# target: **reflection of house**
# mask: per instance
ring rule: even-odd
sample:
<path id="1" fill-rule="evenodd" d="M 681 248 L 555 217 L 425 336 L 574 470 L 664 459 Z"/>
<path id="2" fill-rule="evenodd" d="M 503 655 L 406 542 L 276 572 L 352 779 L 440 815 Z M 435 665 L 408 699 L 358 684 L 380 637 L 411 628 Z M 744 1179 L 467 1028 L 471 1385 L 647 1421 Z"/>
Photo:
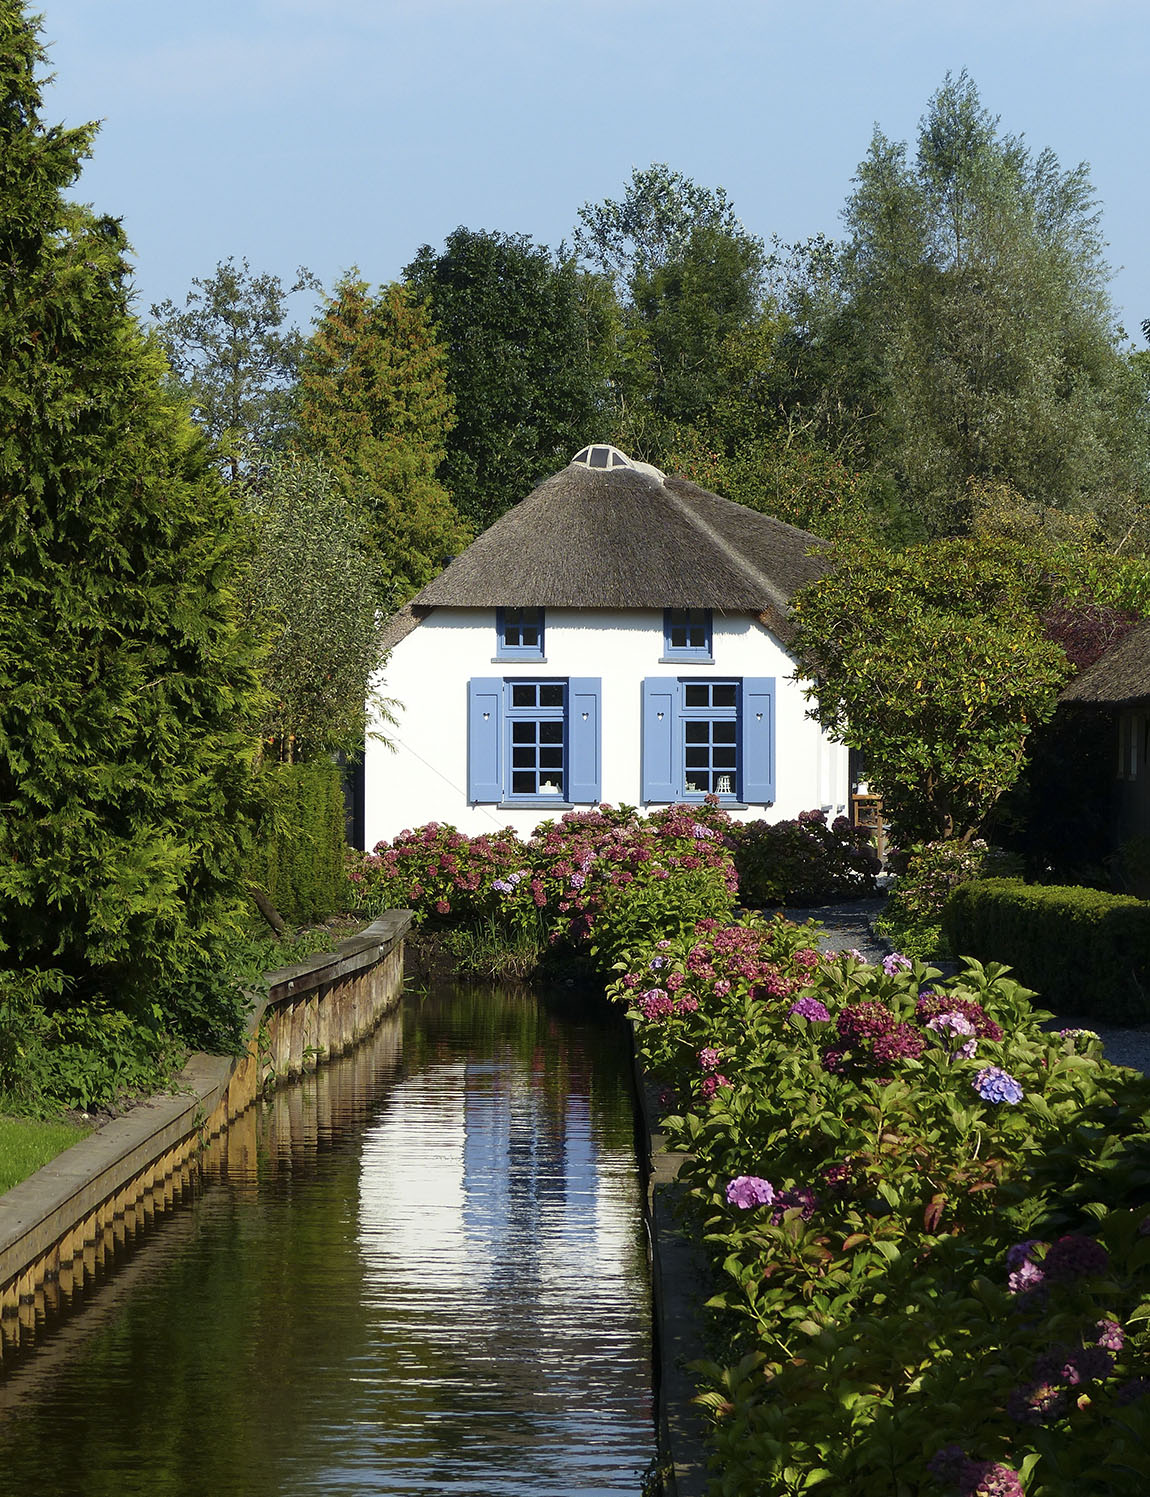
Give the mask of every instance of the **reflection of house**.
<path id="1" fill-rule="evenodd" d="M 1150 837 L 1150 620 L 1136 627 L 1065 688 L 1059 702 L 1080 711 L 1111 714 L 1114 722 L 1113 762 L 1114 774 L 1111 807 L 1112 845 L 1118 845 L 1136 837 Z"/>
<path id="2" fill-rule="evenodd" d="M 847 750 L 829 742 L 810 718 L 788 649 L 790 595 L 825 569 L 816 537 L 596 445 L 545 482 L 480 537 L 391 621 L 384 693 L 399 702 L 397 727 L 386 730 L 398 754 L 369 740 L 365 766 L 366 845 L 431 820 L 448 821 L 471 833 L 511 824 L 525 834 L 547 815 L 604 801 L 652 806 L 717 794 L 737 817 L 779 819 L 819 805 L 834 815 L 847 807 Z"/>

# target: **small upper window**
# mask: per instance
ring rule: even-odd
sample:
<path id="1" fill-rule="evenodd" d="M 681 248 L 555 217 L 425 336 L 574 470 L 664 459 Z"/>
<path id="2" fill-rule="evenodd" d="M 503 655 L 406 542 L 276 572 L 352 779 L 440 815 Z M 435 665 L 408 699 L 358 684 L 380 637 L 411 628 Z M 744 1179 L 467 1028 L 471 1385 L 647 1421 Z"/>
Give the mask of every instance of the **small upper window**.
<path id="1" fill-rule="evenodd" d="M 664 653 L 666 659 L 694 659 L 708 661 L 712 660 L 712 610 L 700 609 L 666 609 L 664 621 Z"/>
<path id="2" fill-rule="evenodd" d="M 544 609 L 537 608 L 503 608 L 497 610 L 497 658 L 508 659 L 542 659 L 544 655 Z"/>

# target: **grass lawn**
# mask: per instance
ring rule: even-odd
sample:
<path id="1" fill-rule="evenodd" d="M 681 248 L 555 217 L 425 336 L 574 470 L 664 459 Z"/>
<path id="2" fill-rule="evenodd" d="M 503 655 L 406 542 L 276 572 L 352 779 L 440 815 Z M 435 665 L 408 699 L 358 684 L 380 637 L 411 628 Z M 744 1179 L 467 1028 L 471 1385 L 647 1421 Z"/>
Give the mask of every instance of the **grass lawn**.
<path id="1" fill-rule="evenodd" d="M 64 1122 L 43 1122 L 17 1118 L 0 1118 L 0 1193 L 7 1190 L 93 1130 L 82 1125 Z"/>

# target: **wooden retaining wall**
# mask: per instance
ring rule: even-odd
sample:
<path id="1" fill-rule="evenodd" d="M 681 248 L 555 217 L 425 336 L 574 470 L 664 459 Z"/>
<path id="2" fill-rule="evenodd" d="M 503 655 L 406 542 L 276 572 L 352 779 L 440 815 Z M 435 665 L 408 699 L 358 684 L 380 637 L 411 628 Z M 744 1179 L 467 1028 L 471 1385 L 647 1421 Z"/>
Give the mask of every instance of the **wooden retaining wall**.
<path id="1" fill-rule="evenodd" d="M 353 1049 L 400 1000 L 403 982 L 403 941 L 412 921 L 411 911 L 391 911 L 331 951 L 268 975 L 268 995 L 257 1003 L 250 1019 L 246 1052 L 236 1058 L 195 1055 L 177 1080 L 178 1092 L 149 1099 L 65 1151 L 41 1170 L 0 1197 L 0 1363 L 34 1344 L 38 1329 L 81 1303 L 86 1290 L 163 1214 L 179 1203 L 229 1152 L 229 1130 L 239 1153 L 254 1149 L 254 1132 L 244 1115 L 262 1092 Z"/>

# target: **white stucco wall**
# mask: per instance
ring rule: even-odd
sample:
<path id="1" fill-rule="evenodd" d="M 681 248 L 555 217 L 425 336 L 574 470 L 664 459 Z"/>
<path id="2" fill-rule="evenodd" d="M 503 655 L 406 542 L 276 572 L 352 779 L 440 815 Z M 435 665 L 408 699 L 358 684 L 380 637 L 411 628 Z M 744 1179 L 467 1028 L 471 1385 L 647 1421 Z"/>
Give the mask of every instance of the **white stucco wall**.
<path id="1" fill-rule="evenodd" d="M 380 684 L 383 695 L 396 701 L 397 726 L 386 730 L 395 752 L 369 739 L 365 767 L 365 833 L 367 846 L 432 820 L 450 822 L 472 835 L 510 825 L 526 836 L 547 814 L 547 809 L 467 804 L 467 682 L 474 677 L 597 677 L 601 679 L 602 797 L 607 803 L 641 804 L 641 681 L 651 676 L 774 677 L 776 681 L 775 804 L 731 811 L 742 819 L 781 820 L 819 806 L 833 816 L 846 810 L 849 791 L 846 747 L 830 743 L 807 715 L 801 687 L 790 678 L 794 665 L 779 641 L 750 616 L 713 617 L 713 663 L 687 662 L 663 663 L 663 614 L 656 611 L 546 610 L 545 664 L 496 661 L 495 610 L 437 609 L 394 648 Z"/>

